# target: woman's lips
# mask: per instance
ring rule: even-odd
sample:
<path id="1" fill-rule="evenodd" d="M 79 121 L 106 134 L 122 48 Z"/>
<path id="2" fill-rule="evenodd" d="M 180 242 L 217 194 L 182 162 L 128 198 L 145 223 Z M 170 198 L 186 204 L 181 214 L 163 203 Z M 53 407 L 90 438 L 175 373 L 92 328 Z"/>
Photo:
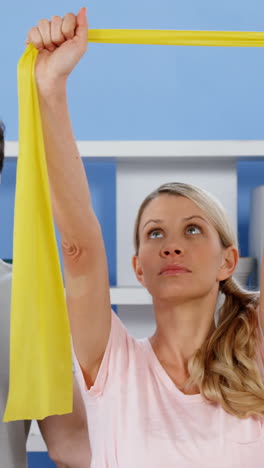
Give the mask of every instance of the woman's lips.
<path id="1" fill-rule="evenodd" d="M 168 265 L 161 269 L 160 275 L 167 276 L 173 276 L 179 274 L 188 273 L 192 272 L 190 270 L 183 266 L 177 265 Z"/>
<path id="2" fill-rule="evenodd" d="M 173 276 L 186 273 L 191 273 L 185 270 L 166 270 L 166 271 L 161 273 L 162 276 Z"/>

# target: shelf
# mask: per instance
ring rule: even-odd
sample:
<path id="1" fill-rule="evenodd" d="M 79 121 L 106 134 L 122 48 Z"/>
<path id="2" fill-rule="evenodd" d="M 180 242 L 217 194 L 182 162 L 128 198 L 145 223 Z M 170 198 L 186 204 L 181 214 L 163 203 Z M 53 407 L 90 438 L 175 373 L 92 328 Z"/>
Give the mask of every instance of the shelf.
<path id="1" fill-rule="evenodd" d="M 152 304 L 152 298 L 146 289 L 142 287 L 111 287 L 110 290 L 111 304 L 116 305 L 139 305 Z"/>
<path id="2" fill-rule="evenodd" d="M 77 141 L 78 148 L 82 157 L 99 158 L 116 158 L 120 159 L 143 158 L 187 158 L 211 158 L 213 157 L 222 159 L 231 158 L 264 158 L 264 140 L 200 140 L 196 141 L 186 140 L 166 140 L 162 141 L 158 140 L 150 141 Z M 18 151 L 18 141 L 6 141 L 5 150 L 6 157 L 17 157 Z"/>

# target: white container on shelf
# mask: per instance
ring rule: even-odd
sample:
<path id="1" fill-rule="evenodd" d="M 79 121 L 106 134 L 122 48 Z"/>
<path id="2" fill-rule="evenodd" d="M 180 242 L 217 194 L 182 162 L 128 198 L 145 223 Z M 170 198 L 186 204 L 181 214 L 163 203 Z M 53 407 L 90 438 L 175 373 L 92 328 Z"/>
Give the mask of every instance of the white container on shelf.
<path id="1" fill-rule="evenodd" d="M 261 265 L 262 253 L 264 249 L 264 185 L 257 187 L 252 191 L 250 209 L 250 215 L 249 238 L 249 256 L 257 258 L 257 263 L 256 267 L 254 271 L 254 281 L 259 289 L 260 285 Z"/>

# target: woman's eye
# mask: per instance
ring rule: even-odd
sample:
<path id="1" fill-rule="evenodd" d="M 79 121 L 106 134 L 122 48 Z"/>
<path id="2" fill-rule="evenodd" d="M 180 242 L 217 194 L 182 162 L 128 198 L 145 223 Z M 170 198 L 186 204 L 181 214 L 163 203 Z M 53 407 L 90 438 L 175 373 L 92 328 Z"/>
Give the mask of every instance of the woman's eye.
<path id="1" fill-rule="evenodd" d="M 151 238 L 158 238 L 162 236 L 162 232 L 158 230 L 153 230 L 149 232 L 148 236 Z"/>
<path id="2" fill-rule="evenodd" d="M 195 234 L 197 233 L 197 229 L 199 234 L 200 233 L 202 232 L 200 227 L 199 227 L 195 225 L 191 225 L 187 227 L 187 231 L 191 232 L 191 234 Z M 196 233 L 195 231 L 196 229 Z"/>

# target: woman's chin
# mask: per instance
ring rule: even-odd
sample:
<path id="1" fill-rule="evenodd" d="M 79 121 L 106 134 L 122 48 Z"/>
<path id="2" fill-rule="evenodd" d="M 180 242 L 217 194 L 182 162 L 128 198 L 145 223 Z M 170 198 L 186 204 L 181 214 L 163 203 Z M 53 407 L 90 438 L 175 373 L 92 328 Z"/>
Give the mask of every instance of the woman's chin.
<path id="1" fill-rule="evenodd" d="M 148 289 L 149 293 L 153 296 L 153 301 L 156 300 L 162 301 L 169 302 L 173 301 L 174 303 L 181 302 L 184 300 L 187 300 L 192 297 L 192 291 L 188 290 L 187 290 L 181 285 L 177 285 L 173 284 L 175 285 L 168 285 L 165 287 L 159 288 L 155 288 L 157 289 L 150 291 L 152 290 Z"/>

